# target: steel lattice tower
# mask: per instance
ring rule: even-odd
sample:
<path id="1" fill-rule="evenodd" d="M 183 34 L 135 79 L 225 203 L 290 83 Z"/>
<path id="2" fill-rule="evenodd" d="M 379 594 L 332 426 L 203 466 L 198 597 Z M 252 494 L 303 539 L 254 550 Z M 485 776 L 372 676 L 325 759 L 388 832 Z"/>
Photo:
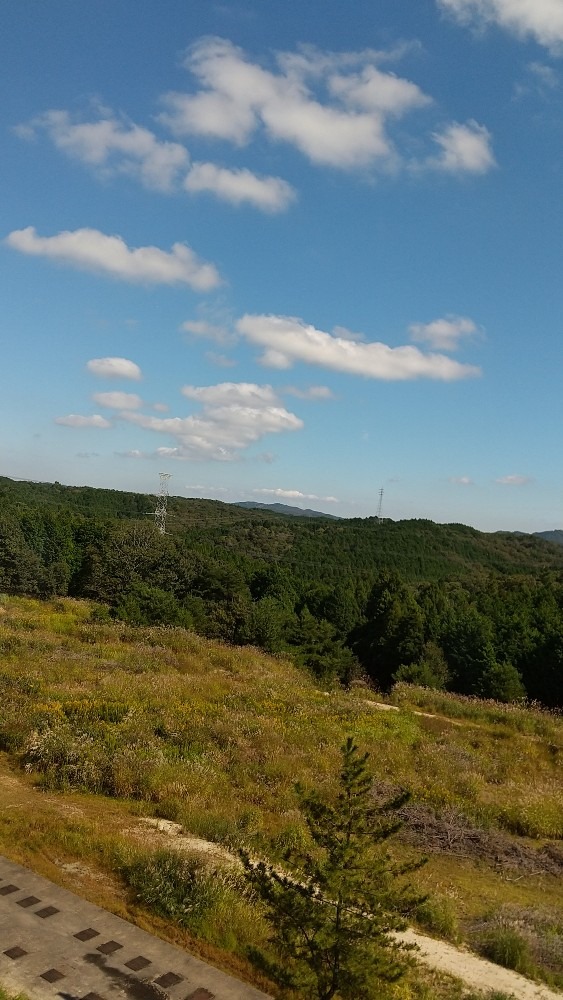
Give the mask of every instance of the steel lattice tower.
<path id="1" fill-rule="evenodd" d="M 168 482 L 172 474 L 160 473 L 160 485 L 158 494 L 156 496 L 156 507 L 154 513 L 155 523 L 160 534 L 164 535 L 166 532 L 167 502 L 169 494 L 168 491 Z"/>
<path id="2" fill-rule="evenodd" d="M 382 487 L 379 491 L 379 500 L 377 512 L 377 520 L 380 524 L 382 520 L 382 508 L 384 491 Z"/>

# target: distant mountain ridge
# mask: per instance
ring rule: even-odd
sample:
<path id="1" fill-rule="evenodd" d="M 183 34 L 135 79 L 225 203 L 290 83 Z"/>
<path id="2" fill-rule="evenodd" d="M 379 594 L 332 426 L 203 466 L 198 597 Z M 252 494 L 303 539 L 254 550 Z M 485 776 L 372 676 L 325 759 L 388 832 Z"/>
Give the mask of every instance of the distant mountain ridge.
<path id="1" fill-rule="evenodd" d="M 254 509 L 267 510 L 279 514 L 289 516 L 313 518 L 325 518 L 333 520 L 344 520 L 337 515 L 330 514 L 309 509 L 304 509 L 279 503 L 269 504 L 263 502 L 249 501 L 243 501 L 232 504 L 234 506 L 246 509 Z"/>
<path id="2" fill-rule="evenodd" d="M 543 539 L 550 542 L 563 545 L 563 529 L 555 529 L 539 532 L 535 532 L 534 535 Z"/>

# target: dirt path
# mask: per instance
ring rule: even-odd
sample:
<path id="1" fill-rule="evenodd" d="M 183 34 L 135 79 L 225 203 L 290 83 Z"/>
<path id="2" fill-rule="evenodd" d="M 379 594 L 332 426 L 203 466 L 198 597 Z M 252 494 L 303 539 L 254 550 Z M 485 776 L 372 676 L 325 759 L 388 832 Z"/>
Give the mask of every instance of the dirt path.
<path id="1" fill-rule="evenodd" d="M 487 991 L 495 990 L 511 994 L 519 1000 L 562 1000 L 563 994 L 547 987 L 536 984 L 515 972 L 508 970 L 466 951 L 445 942 L 433 939 L 408 929 L 404 934 L 398 935 L 404 942 L 417 944 L 421 950 L 417 958 L 431 967 L 459 978 L 472 988 Z"/>
<path id="2" fill-rule="evenodd" d="M 513 996 L 517 1000 L 563 1000 L 563 993 L 539 985 L 514 972 L 496 965 L 468 951 L 411 930 L 399 936 L 404 942 L 417 944 L 420 949 L 417 958 L 424 964 L 460 979 L 470 988 L 486 991 L 497 990 Z M 208 854 L 221 863 L 238 863 L 238 859 L 223 848 L 213 843 L 187 835 L 179 824 L 160 819 L 124 815 L 120 832 L 124 836 L 157 847 L 168 845 L 180 850 L 197 851 Z M 26 780 L 4 766 L 0 770 L 0 809 L 23 808 L 36 800 L 37 794 Z M 41 795 L 41 801 L 64 815 L 74 811 L 81 812 L 58 797 Z M 62 864 L 61 869 L 77 868 L 82 869 L 83 865 L 70 866 Z M 78 884 L 75 891 L 81 891 Z"/>
<path id="3" fill-rule="evenodd" d="M 411 930 L 396 936 L 407 943 L 415 944 L 421 949 L 416 958 L 430 967 L 461 979 L 469 988 L 487 991 L 495 990 L 513 995 L 518 1000 L 563 1000 L 563 994 L 532 982 L 519 974 L 483 959 L 471 952 Z M 166 840 L 180 850 L 199 851 L 236 865 L 239 861 L 236 857 L 217 845 L 201 839 L 186 836 L 179 824 L 159 819 L 141 818 L 138 823 L 147 825 L 155 838 Z"/>

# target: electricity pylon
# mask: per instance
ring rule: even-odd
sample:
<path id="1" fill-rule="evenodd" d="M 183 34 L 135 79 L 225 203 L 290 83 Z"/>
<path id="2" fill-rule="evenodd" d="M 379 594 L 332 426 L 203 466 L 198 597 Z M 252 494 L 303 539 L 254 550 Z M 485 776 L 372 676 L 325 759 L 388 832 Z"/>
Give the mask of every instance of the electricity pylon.
<path id="1" fill-rule="evenodd" d="M 156 507 L 154 513 L 155 523 L 160 534 L 164 535 L 166 531 L 167 505 L 168 495 L 168 482 L 172 474 L 160 473 L 160 485 L 158 494 L 156 496 Z"/>
<path id="2" fill-rule="evenodd" d="M 381 524 L 382 518 L 382 508 L 384 491 L 382 487 L 379 491 L 379 501 L 377 511 L 377 522 Z"/>

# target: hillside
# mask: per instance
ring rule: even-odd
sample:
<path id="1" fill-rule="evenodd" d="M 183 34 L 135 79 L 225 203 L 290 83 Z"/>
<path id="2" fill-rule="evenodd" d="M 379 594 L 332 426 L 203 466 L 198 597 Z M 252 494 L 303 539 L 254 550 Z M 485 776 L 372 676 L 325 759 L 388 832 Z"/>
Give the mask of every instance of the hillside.
<path id="1" fill-rule="evenodd" d="M 550 531 L 537 532 L 535 533 L 536 537 L 539 537 L 546 541 L 556 544 L 563 545 L 563 529 L 555 529 Z"/>
<path id="2" fill-rule="evenodd" d="M 119 623 L 98 623 L 93 605 L 68 599 L 46 602 L 4 597 L 0 615 L 3 696 L 0 708 L 0 852 L 72 887 L 92 899 L 166 935 L 264 987 L 264 980 L 248 960 L 248 946 L 264 942 L 264 922 L 232 875 L 220 880 L 213 873 L 223 850 L 241 846 L 280 862 L 287 847 L 304 842 L 305 832 L 294 790 L 295 780 L 328 792 L 335 782 L 341 742 L 350 732 L 367 751 L 378 795 L 409 788 L 414 798 L 402 810 L 403 828 L 393 850 L 398 859 L 428 853 L 429 861 L 415 878 L 432 897 L 415 915 L 419 925 L 487 954 L 508 928 L 518 937 L 524 970 L 555 985 L 563 984 L 561 890 L 563 870 L 563 723 L 554 715 L 398 686 L 386 706 L 364 685 L 327 692 L 289 661 L 214 643 L 180 629 L 134 629 Z M 174 843 L 147 822 L 158 817 L 178 826 L 198 857 L 192 862 L 205 903 L 184 915 L 172 909 L 171 865 L 161 851 Z M 417 1000 L 462 997 L 417 974 L 401 997 Z M 215 854 L 197 855 L 203 840 L 217 846 Z"/>
<path id="3" fill-rule="evenodd" d="M 369 578 L 377 565 L 393 566 L 408 580 L 423 580 L 474 577 L 487 570 L 503 573 L 536 573 L 551 569 L 563 571 L 563 552 L 561 547 L 534 536 L 499 532 L 484 533 L 460 524 L 438 524 L 421 519 L 379 522 L 377 518 L 323 519 L 281 516 L 270 509 L 248 509 L 218 501 L 169 497 L 167 531 L 190 548 L 213 554 L 222 559 L 273 561 L 311 579 L 340 580 L 347 577 Z M 27 511 L 72 516 L 103 521 L 140 520 L 147 523 L 155 504 L 155 496 L 102 489 L 16 481 L 0 476 L 0 502 L 4 517 L 20 517 Z"/>
<path id="4" fill-rule="evenodd" d="M 441 689 L 511 701 L 527 697 L 552 707 L 563 705 L 563 547 L 531 536 L 505 533 L 485 534 L 460 524 L 438 525 L 424 519 L 396 522 L 374 518 L 342 520 L 292 517 L 205 500 L 170 499 L 169 532 L 161 536 L 148 512 L 154 508 L 154 496 L 24 482 L 0 481 L 0 593 L 87 598 L 100 602 L 99 619 L 119 619 L 139 626 L 160 624 L 187 627 L 204 636 L 288 656 L 328 685 L 366 675 L 382 690 L 388 690 L 397 679 Z"/>

